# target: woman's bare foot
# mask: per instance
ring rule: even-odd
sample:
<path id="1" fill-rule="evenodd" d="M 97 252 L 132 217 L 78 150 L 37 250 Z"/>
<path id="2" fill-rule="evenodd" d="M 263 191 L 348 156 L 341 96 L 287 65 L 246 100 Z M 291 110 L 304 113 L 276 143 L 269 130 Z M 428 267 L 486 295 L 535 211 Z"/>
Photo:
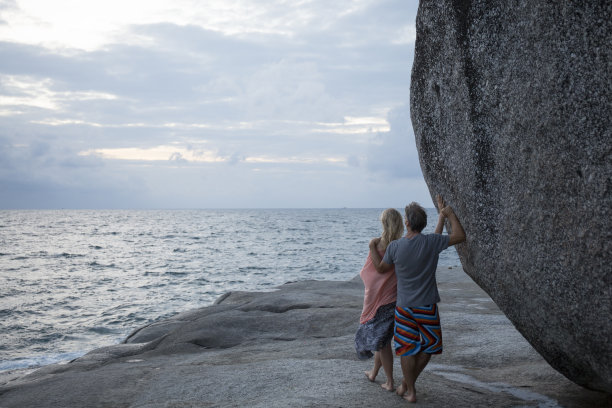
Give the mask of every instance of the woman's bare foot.
<path id="1" fill-rule="evenodd" d="M 369 380 L 369 381 L 374 382 L 376 378 L 377 374 L 378 373 L 374 374 L 370 371 L 366 371 L 364 372 L 366 376 Z"/>
<path id="2" fill-rule="evenodd" d="M 388 381 L 385 383 L 381 384 L 381 387 L 384 389 L 388 391 L 393 391 L 394 389 L 394 383 L 389 381 Z"/>

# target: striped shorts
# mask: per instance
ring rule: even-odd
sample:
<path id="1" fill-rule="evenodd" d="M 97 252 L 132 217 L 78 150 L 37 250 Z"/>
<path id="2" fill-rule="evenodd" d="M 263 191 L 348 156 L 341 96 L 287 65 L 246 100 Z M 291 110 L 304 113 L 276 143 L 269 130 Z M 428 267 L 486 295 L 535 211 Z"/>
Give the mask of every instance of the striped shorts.
<path id="1" fill-rule="evenodd" d="M 395 310 L 395 318 L 394 343 L 396 355 L 401 356 L 409 356 L 414 355 L 422 351 L 429 354 L 440 354 L 442 351 L 442 335 L 437 304 L 428 305 L 428 306 L 404 308 L 397 306 Z"/>

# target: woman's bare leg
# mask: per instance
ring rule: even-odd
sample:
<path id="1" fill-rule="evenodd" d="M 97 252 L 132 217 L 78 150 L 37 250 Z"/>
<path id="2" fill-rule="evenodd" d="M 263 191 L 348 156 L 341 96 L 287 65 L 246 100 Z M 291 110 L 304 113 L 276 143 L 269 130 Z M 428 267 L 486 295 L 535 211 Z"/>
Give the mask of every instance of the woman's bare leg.
<path id="1" fill-rule="evenodd" d="M 374 366 L 372 370 L 370 371 L 365 371 L 365 374 L 369 380 L 373 382 L 376 378 L 378 374 L 380 368 L 382 364 L 381 359 L 380 353 L 381 352 L 377 351 L 374 354 Z"/>
<path id="2" fill-rule="evenodd" d="M 393 372 L 393 353 L 392 351 L 391 342 L 390 342 L 380 350 L 379 354 L 382 366 L 384 371 L 387 378 L 386 383 L 381 384 L 381 387 L 389 391 L 393 391 L 394 387 Z"/>

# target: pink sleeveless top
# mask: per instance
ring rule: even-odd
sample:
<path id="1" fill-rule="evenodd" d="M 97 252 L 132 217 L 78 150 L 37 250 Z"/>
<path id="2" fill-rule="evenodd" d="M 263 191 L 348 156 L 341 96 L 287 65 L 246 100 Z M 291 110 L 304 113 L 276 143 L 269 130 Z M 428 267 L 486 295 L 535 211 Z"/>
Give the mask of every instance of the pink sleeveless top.
<path id="1" fill-rule="evenodd" d="M 360 273 L 360 276 L 364 283 L 365 291 L 363 308 L 360 320 L 360 324 L 366 323 L 374 317 L 379 307 L 396 301 L 397 295 L 397 281 L 394 268 L 383 274 L 377 272 L 373 264 L 370 253 L 369 252 L 366 261 Z M 380 253 L 381 257 L 385 254 Z"/>

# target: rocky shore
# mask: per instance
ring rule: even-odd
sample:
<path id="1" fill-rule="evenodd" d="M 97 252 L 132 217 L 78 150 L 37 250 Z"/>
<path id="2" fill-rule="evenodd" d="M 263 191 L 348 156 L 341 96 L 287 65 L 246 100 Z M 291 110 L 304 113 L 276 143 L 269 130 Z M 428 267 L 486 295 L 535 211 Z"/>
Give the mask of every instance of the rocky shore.
<path id="1" fill-rule="evenodd" d="M 271 292 L 234 292 L 224 295 L 212 306 L 185 312 L 174 317 L 136 330 L 124 343 L 94 350 L 70 363 L 47 366 L 31 372 L 4 373 L 0 378 L 0 407 L 351 407 L 401 407 L 409 404 L 395 395 L 368 381 L 362 372 L 371 367 L 371 361 L 359 361 L 354 354 L 353 338 L 362 304 L 363 285 L 358 277 L 348 282 L 326 281 L 307 281 L 288 283 Z M 418 407 L 601 407 L 612 406 L 612 396 L 582 388 L 568 380 L 548 365 L 523 338 L 487 295 L 459 268 L 443 268 L 437 271 L 442 302 L 440 306 L 444 339 L 444 354 L 435 357 L 417 382 Z M 397 358 L 394 377 L 397 384 L 402 376 Z M 384 381 L 382 369 L 377 383 Z"/>

